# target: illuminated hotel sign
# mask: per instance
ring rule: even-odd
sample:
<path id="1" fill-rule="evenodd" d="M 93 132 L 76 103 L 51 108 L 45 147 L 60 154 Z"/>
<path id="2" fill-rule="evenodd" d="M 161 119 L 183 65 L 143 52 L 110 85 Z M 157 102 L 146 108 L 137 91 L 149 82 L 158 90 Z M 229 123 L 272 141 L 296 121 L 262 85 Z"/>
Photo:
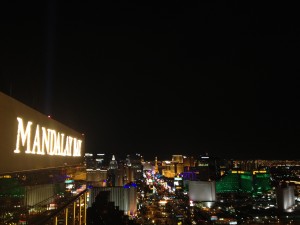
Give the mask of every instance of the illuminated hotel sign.
<path id="1" fill-rule="evenodd" d="M 16 141 L 16 146 L 14 152 L 18 154 L 23 151 L 27 154 L 47 155 L 56 156 L 65 156 L 80 157 L 81 155 L 82 140 L 64 134 L 53 129 L 42 127 L 38 124 L 33 127 L 33 122 L 29 121 L 25 124 L 22 118 L 18 117 L 17 118 L 18 123 Z"/>
<path id="2" fill-rule="evenodd" d="M 263 170 L 259 170 L 261 171 L 253 171 L 254 176 L 256 173 L 267 173 L 267 171 Z"/>
<path id="3" fill-rule="evenodd" d="M 232 174 L 236 173 L 241 174 L 245 173 L 245 171 L 231 171 Z"/>

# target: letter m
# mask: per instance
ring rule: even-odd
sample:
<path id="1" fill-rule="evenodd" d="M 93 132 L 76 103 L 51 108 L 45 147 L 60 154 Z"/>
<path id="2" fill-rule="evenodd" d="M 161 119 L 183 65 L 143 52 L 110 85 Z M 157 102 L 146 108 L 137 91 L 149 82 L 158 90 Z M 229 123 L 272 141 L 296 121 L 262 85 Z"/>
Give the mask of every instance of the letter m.
<path id="1" fill-rule="evenodd" d="M 27 123 L 26 130 L 24 130 L 23 122 L 22 118 L 18 117 L 17 116 L 18 124 L 17 138 L 16 143 L 16 150 L 15 148 L 14 153 L 20 153 L 20 140 L 23 147 L 24 147 L 26 142 L 27 142 L 27 146 L 26 153 L 30 153 L 30 137 L 32 121 L 31 123 L 30 121 Z"/>

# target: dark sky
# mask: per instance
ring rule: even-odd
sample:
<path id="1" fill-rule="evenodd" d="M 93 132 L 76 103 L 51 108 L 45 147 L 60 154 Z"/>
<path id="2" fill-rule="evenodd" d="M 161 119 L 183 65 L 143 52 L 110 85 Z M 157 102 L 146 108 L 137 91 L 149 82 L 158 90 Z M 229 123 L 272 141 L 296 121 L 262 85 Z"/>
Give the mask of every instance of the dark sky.
<path id="1" fill-rule="evenodd" d="M 230 1 L 167 1 L 131 1 L 11 1 L 0 4 L 1 29 L 0 36 L 0 90 L 35 109 L 80 132 L 85 133 L 87 152 L 102 152 L 115 154 L 140 152 L 150 161 L 156 156 L 162 159 L 170 159 L 172 154 L 200 155 L 207 151 L 211 155 L 228 158 L 269 158 L 279 159 L 300 158 L 299 103 L 299 14 L 297 7 L 288 2 L 273 3 Z"/>

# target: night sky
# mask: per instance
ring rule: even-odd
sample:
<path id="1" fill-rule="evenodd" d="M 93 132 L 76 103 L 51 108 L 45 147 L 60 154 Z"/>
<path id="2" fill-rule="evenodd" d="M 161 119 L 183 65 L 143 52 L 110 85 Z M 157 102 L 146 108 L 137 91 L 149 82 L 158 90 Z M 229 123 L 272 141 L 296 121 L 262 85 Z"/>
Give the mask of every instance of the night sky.
<path id="1" fill-rule="evenodd" d="M 0 3 L 0 91 L 5 93 L 77 131 L 86 134 L 86 152 L 118 154 L 142 153 L 146 159 L 153 160 L 156 155 L 160 159 L 171 159 L 171 154 L 199 155 L 207 152 L 214 156 L 227 158 L 300 159 L 299 60 L 299 9 L 290 2 L 268 2 L 184 1 L 115 1 L 49 1 L 9 1 Z"/>

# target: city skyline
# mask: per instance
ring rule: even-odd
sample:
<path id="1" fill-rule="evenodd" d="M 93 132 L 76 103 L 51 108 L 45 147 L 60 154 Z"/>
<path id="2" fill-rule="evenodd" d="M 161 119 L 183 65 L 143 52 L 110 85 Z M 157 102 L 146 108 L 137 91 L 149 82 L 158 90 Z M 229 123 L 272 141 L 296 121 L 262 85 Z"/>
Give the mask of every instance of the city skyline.
<path id="1" fill-rule="evenodd" d="M 0 91 L 45 114 L 79 132 L 85 134 L 87 152 L 99 153 L 104 152 L 133 154 L 137 152 L 144 154 L 147 159 L 156 157 L 164 158 L 176 154 L 195 155 L 205 153 L 225 158 L 299 159 L 299 90 L 298 67 L 299 31 L 296 21 L 296 8 L 286 4 L 276 5 L 234 2 L 229 4 L 220 1 L 215 3 L 191 3 L 175 2 L 168 4 L 122 2 L 118 3 L 83 3 L 77 2 L 70 5 L 63 2 L 50 1 L 31 3 L 18 1 L 14 3 L 1 3 L 2 17 L 0 24 L 3 33 L 0 38 L 1 46 Z"/>

